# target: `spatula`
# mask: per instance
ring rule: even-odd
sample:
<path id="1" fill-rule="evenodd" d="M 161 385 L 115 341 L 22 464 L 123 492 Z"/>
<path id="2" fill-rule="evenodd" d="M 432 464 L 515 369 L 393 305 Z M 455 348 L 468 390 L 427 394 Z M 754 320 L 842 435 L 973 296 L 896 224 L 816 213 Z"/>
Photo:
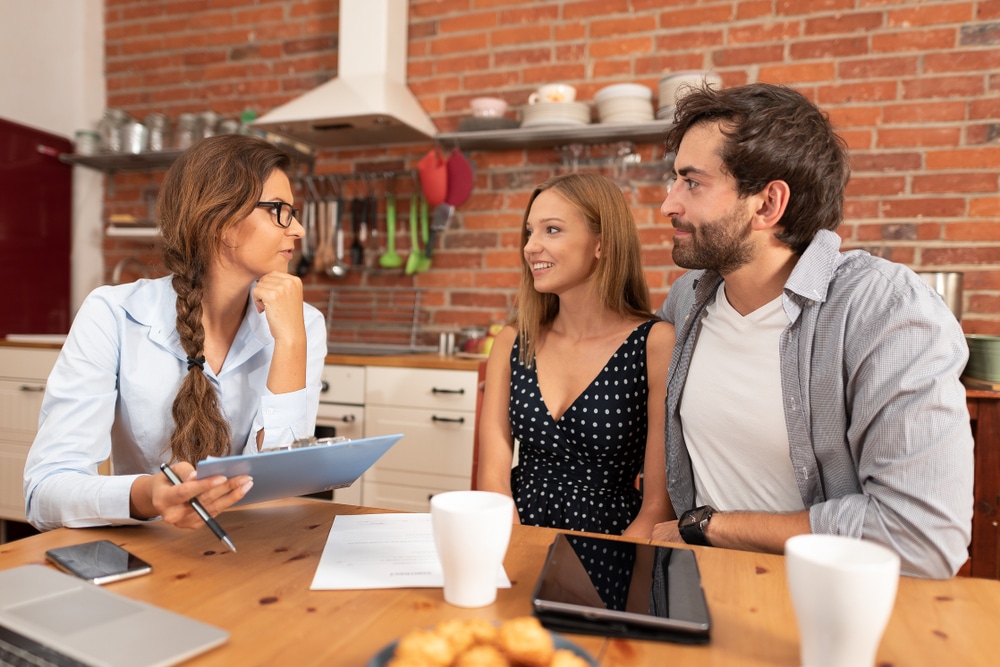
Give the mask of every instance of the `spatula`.
<path id="1" fill-rule="evenodd" d="M 418 268 L 422 262 L 418 227 L 417 204 L 417 196 L 413 195 L 410 199 L 410 205 L 409 220 L 411 244 L 411 249 L 407 257 L 404 271 L 406 275 L 411 275 L 417 272 Z"/>
<path id="2" fill-rule="evenodd" d="M 379 258 L 379 263 L 382 268 L 397 268 L 403 264 L 403 258 L 395 251 L 396 217 L 396 206 L 395 195 L 391 194 L 387 194 L 386 205 L 386 231 L 387 235 L 386 250 Z"/>

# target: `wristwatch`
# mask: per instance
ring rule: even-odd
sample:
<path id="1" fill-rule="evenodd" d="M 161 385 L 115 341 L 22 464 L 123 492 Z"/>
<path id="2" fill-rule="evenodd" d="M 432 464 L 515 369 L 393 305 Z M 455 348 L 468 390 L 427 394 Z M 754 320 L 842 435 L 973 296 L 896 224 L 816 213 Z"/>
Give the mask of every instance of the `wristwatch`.
<path id="1" fill-rule="evenodd" d="M 705 531 L 715 511 L 711 506 L 705 505 L 683 512 L 678 521 L 678 529 L 684 542 L 689 544 L 705 546 L 712 546 L 705 533 Z"/>

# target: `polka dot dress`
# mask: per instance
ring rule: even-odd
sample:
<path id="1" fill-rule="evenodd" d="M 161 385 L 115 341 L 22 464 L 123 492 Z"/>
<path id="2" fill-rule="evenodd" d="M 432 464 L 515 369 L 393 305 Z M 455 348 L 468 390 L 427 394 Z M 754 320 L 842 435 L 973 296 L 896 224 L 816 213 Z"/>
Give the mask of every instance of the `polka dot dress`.
<path id="1" fill-rule="evenodd" d="M 647 321 L 636 328 L 619 348 L 591 384 L 578 396 L 558 422 L 552 419 L 541 397 L 535 367 L 527 368 L 518 361 L 519 346 L 516 340 L 511 353 L 511 398 L 509 412 L 513 435 L 519 442 L 518 465 L 512 470 L 511 481 L 514 499 L 523 524 L 620 535 L 638 514 L 642 497 L 635 487 L 635 480 L 642 468 L 647 434 L 647 394 L 646 340 L 654 321 Z"/>

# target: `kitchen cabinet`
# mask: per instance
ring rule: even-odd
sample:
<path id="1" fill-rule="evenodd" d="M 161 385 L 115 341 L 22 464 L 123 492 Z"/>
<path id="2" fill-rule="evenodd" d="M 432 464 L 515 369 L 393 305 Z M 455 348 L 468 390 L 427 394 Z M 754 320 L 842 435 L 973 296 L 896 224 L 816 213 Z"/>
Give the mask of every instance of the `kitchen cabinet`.
<path id="1" fill-rule="evenodd" d="M 365 506 L 421 512 L 429 511 L 429 498 L 438 492 L 469 489 L 472 465 L 477 385 L 477 372 L 473 371 L 370 366 L 366 368 L 365 413 L 365 435 L 370 436 L 404 433 L 404 438 L 385 454 L 363 477 L 363 498 Z"/>
<path id="2" fill-rule="evenodd" d="M 42 348 L 1 347 L 0 352 L 0 520 L 24 521 L 23 474 L 28 451 L 37 432 L 38 418 L 44 394 L 46 380 L 59 354 L 58 349 Z"/>

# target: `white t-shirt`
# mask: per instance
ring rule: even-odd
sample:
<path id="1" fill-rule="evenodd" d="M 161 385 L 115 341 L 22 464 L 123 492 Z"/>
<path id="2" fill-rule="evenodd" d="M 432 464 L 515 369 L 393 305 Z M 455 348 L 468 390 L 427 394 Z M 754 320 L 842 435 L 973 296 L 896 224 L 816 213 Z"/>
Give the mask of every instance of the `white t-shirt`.
<path id="1" fill-rule="evenodd" d="M 790 322 L 783 310 L 781 296 L 743 317 L 728 303 L 722 282 L 715 301 L 706 309 L 680 404 L 681 421 L 693 468 L 697 506 L 708 504 L 721 511 L 753 511 L 786 512 L 804 509 L 791 464 L 781 388 L 779 349 L 780 335 Z"/>

